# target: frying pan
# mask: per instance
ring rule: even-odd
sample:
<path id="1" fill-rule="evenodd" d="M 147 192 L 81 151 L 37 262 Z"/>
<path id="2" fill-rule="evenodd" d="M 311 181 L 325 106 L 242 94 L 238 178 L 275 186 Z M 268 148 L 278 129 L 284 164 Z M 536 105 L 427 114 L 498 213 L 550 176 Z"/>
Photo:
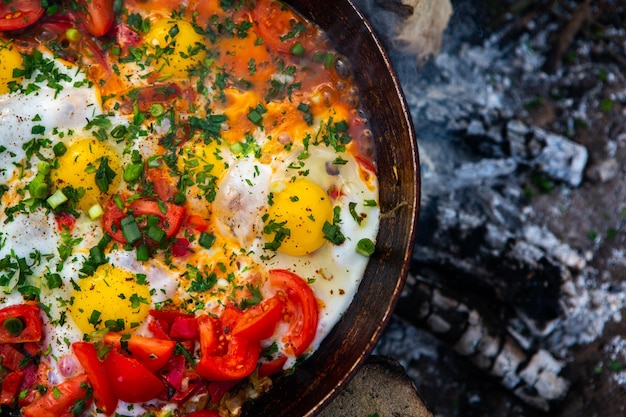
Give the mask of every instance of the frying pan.
<path id="1" fill-rule="evenodd" d="M 420 181 L 418 152 L 411 118 L 396 75 L 388 57 L 370 25 L 350 0 L 317 1 L 309 0 L 286 0 L 285 2 L 326 31 L 336 49 L 349 59 L 365 110 L 369 118 L 376 145 L 376 160 L 379 180 L 381 217 L 375 252 L 369 262 L 359 289 L 346 313 L 312 356 L 302 363 L 292 375 L 278 377 L 270 391 L 245 407 L 243 416 L 269 416 L 278 417 L 315 416 L 345 386 L 371 352 L 389 319 L 404 284 L 412 251 L 419 206 Z"/>

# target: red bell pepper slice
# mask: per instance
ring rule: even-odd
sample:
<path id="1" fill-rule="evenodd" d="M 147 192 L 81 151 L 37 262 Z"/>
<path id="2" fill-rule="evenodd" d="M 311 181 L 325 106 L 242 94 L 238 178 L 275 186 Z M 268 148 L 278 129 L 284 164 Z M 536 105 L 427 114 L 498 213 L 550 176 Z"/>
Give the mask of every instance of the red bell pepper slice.
<path id="1" fill-rule="evenodd" d="M 118 402 L 118 398 L 114 393 L 108 378 L 104 363 L 99 358 L 96 348 L 93 344 L 86 342 L 76 342 L 71 346 L 79 362 L 85 370 L 93 389 L 96 406 L 108 416 L 112 415 L 116 410 Z"/>
<path id="2" fill-rule="evenodd" d="M 42 334 L 42 325 L 40 315 L 40 308 L 35 304 L 26 303 L 7 307 L 0 309 L 0 343 L 13 343 L 36 342 L 40 341 Z"/>

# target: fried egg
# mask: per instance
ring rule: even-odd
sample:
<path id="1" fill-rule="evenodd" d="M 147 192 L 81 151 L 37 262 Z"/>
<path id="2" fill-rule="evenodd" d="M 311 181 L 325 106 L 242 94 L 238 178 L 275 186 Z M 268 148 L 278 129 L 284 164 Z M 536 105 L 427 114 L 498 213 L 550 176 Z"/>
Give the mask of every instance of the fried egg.
<path id="1" fill-rule="evenodd" d="M 312 354 L 341 317 L 356 293 L 369 257 L 357 248 L 363 240 L 373 245 L 379 228 L 378 185 L 375 173 L 361 161 L 357 146 L 350 143 L 348 126 L 358 112 L 340 98 L 337 88 L 347 82 L 305 71 L 307 80 L 299 82 L 293 66 L 275 58 L 256 33 L 213 41 L 188 19 L 145 12 L 145 32 L 135 41 L 101 51 L 116 64 L 103 68 L 78 65 L 66 61 L 43 46 L 21 53 L 8 41 L 0 52 L 0 106 L 0 125 L 12 127 L 0 130 L 0 266 L 0 304 L 5 307 L 37 299 L 44 312 L 41 364 L 45 371 L 45 384 L 56 385 L 83 371 L 70 346 L 78 340 L 100 340 L 108 330 L 150 337 L 154 335 L 148 324 L 150 311 L 167 305 L 192 314 L 220 316 L 227 303 L 242 303 L 254 290 L 269 298 L 277 292 L 268 282 L 269 271 L 282 268 L 296 273 L 311 287 L 321 311 L 315 338 L 305 353 Z M 278 325 L 273 335 L 262 342 L 264 348 L 273 345 L 288 358 L 285 369 L 297 361 L 283 341 L 287 327 Z M 141 415 L 145 408 L 120 402 L 116 411 L 122 415 Z M 134 241 L 125 221 L 149 231 L 148 236 Z M 173 207 L 185 212 L 176 228 L 167 212 Z M 11 71 L 25 67 L 28 59 L 34 71 Z M 157 401 L 163 410 L 173 409 L 175 405 Z M 198 342 L 188 354 L 199 356 Z M 105 80 L 94 79 L 94 74 L 108 74 Z M 110 220 L 113 211 L 118 210 L 121 218 Z M 258 86 L 265 83 L 272 87 L 267 91 Z M 141 208 L 142 200 L 154 204 Z"/>

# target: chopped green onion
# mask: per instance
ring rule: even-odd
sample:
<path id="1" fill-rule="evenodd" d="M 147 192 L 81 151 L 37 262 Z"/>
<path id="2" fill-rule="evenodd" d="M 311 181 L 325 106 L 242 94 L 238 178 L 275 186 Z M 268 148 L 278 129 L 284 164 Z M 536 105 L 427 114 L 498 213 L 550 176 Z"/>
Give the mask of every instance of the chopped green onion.
<path id="1" fill-rule="evenodd" d="M 148 261 L 150 256 L 148 247 L 145 245 L 139 245 L 136 250 L 136 259 L 139 261 Z"/>
<path id="2" fill-rule="evenodd" d="M 258 110 L 254 109 L 250 110 L 250 111 L 247 116 L 250 121 L 255 124 L 258 125 L 262 122 L 262 115 Z"/>
<path id="3" fill-rule="evenodd" d="M 207 249 L 208 249 L 212 246 L 215 241 L 216 237 L 214 235 L 204 232 L 202 232 L 198 240 L 198 244 L 203 247 Z"/>
<path id="4" fill-rule="evenodd" d="M 242 151 L 243 153 L 243 146 L 240 142 L 236 142 L 231 145 L 230 149 L 233 154 L 240 154 Z"/>
<path id="5" fill-rule="evenodd" d="M 39 161 L 37 165 L 38 173 L 39 173 L 45 176 L 46 174 L 47 176 L 50 171 L 50 163 L 46 161 Z"/>
<path id="6" fill-rule="evenodd" d="M 166 236 L 166 232 L 162 229 L 156 226 L 150 226 L 147 232 L 147 236 L 152 239 L 159 243 L 161 243 L 165 240 Z"/>
<path id="7" fill-rule="evenodd" d="M 303 55 L 305 51 L 305 49 L 301 43 L 297 42 L 291 47 L 290 52 L 293 54 L 299 56 Z"/>
<path id="8" fill-rule="evenodd" d="M 28 184 L 28 189 L 31 195 L 34 199 L 38 199 L 40 200 L 46 197 L 48 193 L 48 185 L 43 174 L 38 173 L 32 181 Z"/>
<path id="9" fill-rule="evenodd" d="M 19 336 L 23 332 L 24 328 L 24 323 L 19 318 L 13 317 L 6 318 L 3 323 L 3 326 L 8 333 L 12 336 Z"/>
<path id="10" fill-rule="evenodd" d="M 140 178 L 143 171 L 143 165 L 141 164 L 131 164 L 127 166 L 126 165 L 124 172 L 123 177 L 126 182 L 131 182 L 139 179 Z"/>
<path id="11" fill-rule="evenodd" d="M 67 201 L 68 201 L 68 199 L 61 189 L 57 189 L 46 201 L 52 209 L 56 209 L 59 206 Z"/>
<path id="12" fill-rule="evenodd" d="M 156 168 L 160 166 L 161 164 L 161 157 L 159 156 L 153 156 L 149 158 L 148 159 L 148 167 L 152 168 Z"/>
<path id="13" fill-rule="evenodd" d="M 93 246 L 95 247 L 90 248 L 90 259 L 97 265 L 103 265 L 107 260 L 104 253 L 103 249 L 98 246 Z"/>
<path id="14" fill-rule="evenodd" d="M 63 155 L 67 152 L 67 148 L 65 144 L 63 142 L 59 142 L 53 146 L 53 152 L 56 157 L 59 157 Z"/>
<path id="15" fill-rule="evenodd" d="M 70 28 L 66 30 L 66 38 L 71 42 L 78 42 L 82 37 L 82 35 L 80 31 L 74 28 Z"/>
<path id="16" fill-rule="evenodd" d="M 132 245 L 141 239 L 141 233 L 133 215 L 129 215 L 121 220 L 120 225 L 122 232 L 128 244 Z"/>
<path id="17" fill-rule="evenodd" d="M 104 213 L 104 211 L 100 204 L 96 203 L 96 204 L 90 207 L 88 211 L 88 214 L 91 220 L 96 220 L 101 217 Z"/>
<path id="18" fill-rule="evenodd" d="M 159 103 L 153 103 L 150 107 L 149 111 L 152 117 L 158 117 L 164 114 L 165 110 L 163 106 Z"/>
<path id="19" fill-rule="evenodd" d="M 367 238 L 362 238 L 364 239 L 359 240 L 356 247 L 356 252 L 362 255 L 370 257 L 374 252 L 375 250 L 375 245 L 373 241 L 371 239 Z"/>

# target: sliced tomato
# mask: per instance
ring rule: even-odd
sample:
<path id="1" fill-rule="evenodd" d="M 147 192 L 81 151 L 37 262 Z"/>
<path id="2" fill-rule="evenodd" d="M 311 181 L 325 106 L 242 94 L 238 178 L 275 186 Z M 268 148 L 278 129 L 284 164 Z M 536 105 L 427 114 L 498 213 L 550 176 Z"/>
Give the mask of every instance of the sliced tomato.
<path id="1" fill-rule="evenodd" d="M 262 362 L 259 366 L 258 373 L 259 377 L 264 377 L 273 375 L 282 371 L 287 360 L 287 356 L 281 355 L 274 359 L 267 362 Z"/>
<path id="2" fill-rule="evenodd" d="M 197 366 L 196 371 L 198 374 L 212 381 L 229 381 L 242 379 L 248 376 L 255 370 L 261 351 L 261 346 L 259 341 L 252 341 L 232 335 L 228 341 L 228 349 L 225 355 L 219 356 L 203 356 Z"/>
<path id="3" fill-rule="evenodd" d="M 0 31 L 16 30 L 24 28 L 33 24 L 43 15 L 44 11 L 40 0 L 9 0 L 0 2 Z"/>
<path id="4" fill-rule="evenodd" d="M 107 202 L 102 219 L 102 224 L 105 231 L 107 233 L 117 242 L 125 244 L 126 240 L 121 229 L 120 222 L 126 215 L 124 211 L 119 207 L 114 196 Z M 121 198 L 122 202 L 124 200 L 122 196 Z"/>
<path id="5" fill-rule="evenodd" d="M 0 310 L 0 343 L 12 343 L 37 342 L 41 339 L 42 333 L 42 324 L 40 316 L 40 309 L 36 304 L 27 303 L 6 307 Z"/>
<path id="6" fill-rule="evenodd" d="M 73 343 L 72 348 L 79 362 L 85 370 L 93 389 L 96 406 L 108 416 L 112 415 L 117 407 L 118 399 L 114 393 L 108 378 L 104 363 L 99 359 L 96 347 L 91 343 L 81 341 Z"/>
<path id="7" fill-rule="evenodd" d="M 283 303 L 278 296 L 264 300 L 260 303 L 244 311 L 241 318 L 233 329 L 232 335 L 242 337 L 252 340 L 261 340 L 269 338 L 273 333 L 282 316 Z"/>
<path id="8" fill-rule="evenodd" d="M 313 341 L 316 335 L 319 316 L 319 307 L 317 301 L 313 292 L 309 285 L 299 276 L 287 270 L 277 269 L 269 271 L 269 279 L 270 283 L 278 292 L 284 298 L 285 306 L 283 315 L 289 324 L 288 332 L 282 339 L 285 346 L 286 353 L 296 356 L 301 355 L 309 346 Z"/>
<path id="9" fill-rule="evenodd" d="M 22 409 L 22 413 L 23 417 L 63 417 L 68 415 L 72 415 L 70 411 L 77 401 L 83 400 L 88 406 L 92 400 L 86 396 L 89 385 L 89 380 L 86 374 L 81 374 L 75 377 L 55 386 L 53 389 L 49 389 L 46 393 Z"/>
<path id="10" fill-rule="evenodd" d="M 104 338 L 104 343 L 116 347 L 117 349 L 126 350 L 131 354 L 133 358 L 137 360 L 149 370 L 154 372 L 163 367 L 168 361 L 173 353 L 176 343 L 171 340 L 163 340 L 135 335 L 132 335 L 124 341 L 124 348 L 122 345 L 122 335 L 118 333 L 108 333 Z"/>
<path id="11" fill-rule="evenodd" d="M 2 384 L 2 388 L 0 392 L 0 405 L 4 405 L 11 406 L 16 403 L 21 384 L 24 378 L 24 372 L 20 371 L 13 371 L 6 376 Z"/>
<path id="12" fill-rule="evenodd" d="M 149 401 L 158 397 L 166 388 L 163 382 L 139 361 L 133 358 L 124 356 L 116 349 L 112 349 L 107 355 L 104 362 L 113 391 L 120 400 L 131 403 L 136 403 Z"/>
<path id="13" fill-rule="evenodd" d="M 298 31 L 296 25 L 298 25 L 303 28 L 303 19 L 288 8 L 279 1 L 273 0 L 257 0 L 253 12 L 253 21 L 260 37 L 263 39 L 264 44 L 271 48 L 272 50 L 284 53 L 289 53 L 298 42 L 305 49 L 313 48 L 314 44 L 310 35 L 305 32 Z"/>
<path id="14" fill-rule="evenodd" d="M 112 25 L 114 20 L 114 11 L 113 6 L 114 0 L 77 0 L 78 6 L 76 13 L 78 18 L 77 20 L 83 25 L 88 32 L 95 36 L 102 36 L 108 32 Z"/>
<path id="15" fill-rule="evenodd" d="M 8 344 L 0 344 L 0 358 L 2 358 L 0 365 L 5 368 L 15 371 L 20 369 L 20 365 L 22 361 L 26 356 L 18 350 L 14 345 L 6 343 Z"/>
<path id="16" fill-rule="evenodd" d="M 175 319 L 170 328 L 169 336 L 173 339 L 196 339 L 198 336 L 198 325 L 197 321 L 195 317 L 182 317 Z"/>
<path id="17" fill-rule="evenodd" d="M 128 207 L 133 210 L 134 217 L 137 217 L 145 215 L 158 217 L 161 221 L 161 228 L 165 231 L 167 239 L 174 236 L 180 228 L 183 222 L 185 215 L 185 208 L 169 202 L 159 202 L 152 200 L 141 199 L 133 202 Z"/>
<path id="18" fill-rule="evenodd" d="M 208 315 L 202 315 L 197 318 L 201 351 L 201 357 L 212 355 L 219 349 L 220 329 L 220 325 L 218 320 Z"/>

